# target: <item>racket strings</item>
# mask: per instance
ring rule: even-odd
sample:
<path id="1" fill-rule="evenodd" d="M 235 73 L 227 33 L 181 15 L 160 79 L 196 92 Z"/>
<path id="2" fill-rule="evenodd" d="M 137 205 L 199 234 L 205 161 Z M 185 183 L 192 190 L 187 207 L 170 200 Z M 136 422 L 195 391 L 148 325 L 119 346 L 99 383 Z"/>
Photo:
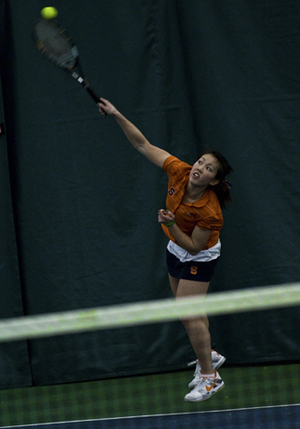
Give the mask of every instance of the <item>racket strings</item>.
<path id="1" fill-rule="evenodd" d="M 76 66 L 78 61 L 78 52 L 76 46 L 72 42 L 63 29 L 56 25 L 52 22 L 48 23 L 43 20 L 38 22 L 34 28 L 35 38 L 37 39 L 36 44 L 38 49 L 42 51 L 50 60 L 54 62 L 60 67 L 70 70 Z"/>
<path id="2" fill-rule="evenodd" d="M 96 103 L 99 103 L 99 96 L 94 92 L 86 78 L 83 75 L 79 59 L 79 54 L 76 45 L 68 35 L 65 29 L 59 25 L 56 21 L 39 18 L 34 24 L 32 28 L 32 35 L 35 41 L 36 45 L 40 52 L 46 56 L 51 61 L 59 67 L 69 72 L 72 78 L 74 78 L 87 92 Z"/>

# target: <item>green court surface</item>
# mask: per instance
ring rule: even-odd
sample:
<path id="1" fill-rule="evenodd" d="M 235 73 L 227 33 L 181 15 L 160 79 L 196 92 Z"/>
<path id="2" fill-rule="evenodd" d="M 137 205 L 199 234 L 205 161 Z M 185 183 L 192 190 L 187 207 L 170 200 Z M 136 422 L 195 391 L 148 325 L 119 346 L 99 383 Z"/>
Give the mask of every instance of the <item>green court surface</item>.
<path id="1" fill-rule="evenodd" d="M 225 388 L 208 400 L 200 403 L 186 403 L 183 399 L 188 390 L 187 385 L 192 378 L 193 370 L 141 376 L 127 377 L 97 381 L 38 387 L 4 390 L 0 391 L 0 426 L 20 425 L 51 422 L 109 418 L 114 417 L 177 413 L 191 413 L 195 411 L 209 411 L 235 409 L 300 403 L 299 381 L 300 377 L 300 364 L 285 364 L 281 365 L 251 366 L 232 367 L 228 366 L 221 368 L 220 373 L 225 383 Z"/>

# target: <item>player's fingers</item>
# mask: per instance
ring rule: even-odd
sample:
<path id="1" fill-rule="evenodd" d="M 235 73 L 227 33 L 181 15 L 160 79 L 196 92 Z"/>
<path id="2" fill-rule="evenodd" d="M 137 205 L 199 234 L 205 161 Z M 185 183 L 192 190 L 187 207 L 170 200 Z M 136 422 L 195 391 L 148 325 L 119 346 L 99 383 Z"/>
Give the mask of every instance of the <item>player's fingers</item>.
<path id="1" fill-rule="evenodd" d="M 108 107 L 108 102 L 109 104 L 108 100 L 107 100 L 102 97 L 100 97 L 100 102 L 103 106 Z"/>
<path id="2" fill-rule="evenodd" d="M 98 104 L 99 111 L 101 115 L 107 115 L 106 111 L 103 109 L 104 105 L 102 101 L 101 102 L 101 98 Z"/>

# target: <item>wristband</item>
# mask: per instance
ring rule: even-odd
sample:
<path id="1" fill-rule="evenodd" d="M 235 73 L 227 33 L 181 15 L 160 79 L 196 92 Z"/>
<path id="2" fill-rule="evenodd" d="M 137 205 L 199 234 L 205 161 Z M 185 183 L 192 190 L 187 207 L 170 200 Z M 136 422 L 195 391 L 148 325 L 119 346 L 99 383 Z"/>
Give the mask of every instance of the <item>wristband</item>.
<path id="1" fill-rule="evenodd" d="M 167 223 L 163 223 L 164 226 L 169 227 L 175 224 L 176 220 L 175 222 L 175 218 L 174 220 L 166 224 Z"/>

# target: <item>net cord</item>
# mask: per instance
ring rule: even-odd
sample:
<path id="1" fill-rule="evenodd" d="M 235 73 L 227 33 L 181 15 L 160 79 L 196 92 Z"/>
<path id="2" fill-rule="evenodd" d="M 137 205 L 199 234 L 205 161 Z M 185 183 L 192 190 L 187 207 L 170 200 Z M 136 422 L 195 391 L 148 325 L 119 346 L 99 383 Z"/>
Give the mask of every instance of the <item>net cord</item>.
<path id="1" fill-rule="evenodd" d="M 211 316 L 283 307 L 300 305 L 300 283 L 290 283 L 282 285 L 263 287 L 209 294 L 205 297 L 199 296 L 186 297 L 175 300 L 175 298 L 110 306 L 88 309 L 75 310 L 64 312 L 5 319 L 0 322 L 0 342 L 19 340 L 24 340 L 70 333 L 128 327 L 130 326 L 173 321 L 182 318 L 194 317 L 203 314 Z"/>

